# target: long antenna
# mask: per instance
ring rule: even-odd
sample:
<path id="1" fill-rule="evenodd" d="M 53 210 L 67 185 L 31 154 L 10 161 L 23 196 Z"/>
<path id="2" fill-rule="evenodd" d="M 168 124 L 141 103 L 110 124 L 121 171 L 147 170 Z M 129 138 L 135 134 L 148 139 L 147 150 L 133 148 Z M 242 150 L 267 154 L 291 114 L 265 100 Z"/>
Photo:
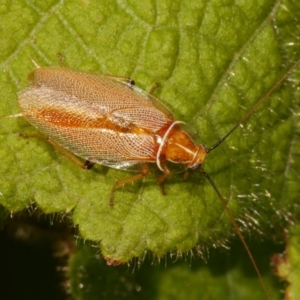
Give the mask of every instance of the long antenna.
<path id="1" fill-rule="evenodd" d="M 217 147 L 233 133 L 240 125 L 244 123 L 261 104 L 275 91 L 288 76 L 299 64 L 300 63 L 300 59 L 284 74 L 268 92 L 251 108 L 229 132 L 219 140 L 216 144 L 211 147 L 206 149 L 206 153 L 208 153 L 215 149 Z"/>
<path id="2" fill-rule="evenodd" d="M 213 188 L 218 196 L 224 209 L 226 212 L 235 230 L 247 253 L 258 276 L 261 285 L 268 299 L 270 300 L 271 296 L 263 279 L 258 267 L 252 254 L 243 236 L 235 219 L 227 205 L 226 201 L 222 196 L 211 177 L 202 169 L 200 167 L 199 171 L 200 170 L 210 183 Z M 288 76 L 300 63 L 300 58 L 276 83 L 248 112 L 244 115 L 236 125 L 215 144 L 211 147 L 206 149 L 206 153 L 210 152 L 216 148 L 232 134 L 241 124 L 245 123 L 255 110 L 277 89 Z"/>
<path id="3" fill-rule="evenodd" d="M 200 167 L 200 172 L 206 177 L 217 194 L 221 202 L 223 207 L 227 213 L 231 222 L 234 226 L 235 230 L 239 237 L 248 255 L 257 274 L 261 285 L 268 299 L 271 300 L 271 297 L 269 292 L 263 279 L 258 267 L 252 254 L 243 236 L 239 227 L 234 218 L 234 217 L 229 209 L 225 200 L 220 193 L 211 177 L 203 170 Z"/>

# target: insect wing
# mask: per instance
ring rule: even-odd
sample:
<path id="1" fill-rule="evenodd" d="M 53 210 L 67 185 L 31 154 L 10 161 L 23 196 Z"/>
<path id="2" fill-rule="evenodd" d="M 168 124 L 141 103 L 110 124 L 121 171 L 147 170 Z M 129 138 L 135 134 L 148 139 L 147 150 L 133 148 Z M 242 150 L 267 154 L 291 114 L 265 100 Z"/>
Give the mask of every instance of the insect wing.
<path id="1" fill-rule="evenodd" d="M 161 102 L 156 98 L 150 94 L 139 88 L 135 86 L 132 86 L 132 90 L 133 89 L 139 94 L 143 97 L 146 99 L 144 100 L 150 101 L 153 106 L 160 111 L 166 115 L 170 120 L 174 120 L 173 115 L 173 113 Z"/>
<path id="2" fill-rule="evenodd" d="M 96 75 L 60 68 L 38 68 L 30 76 L 32 85 L 19 93 L 19 103 L 24 117 L 43 133 L 74 154 L 97 163 L 121 169 L 125 169 L 134 164 L 141 162 L 155 162 L 156 155 L 154 147 L 154 133 L 164 127 L 172 123 L 171 115 L 166 115 L 167 111 L 160 111 L 154 104 L 160 103 L 154 97 L 149 98 L 147 93 L 143 93 L 138 89 L 134 89 L 119 81 L 106 76 Z"/>

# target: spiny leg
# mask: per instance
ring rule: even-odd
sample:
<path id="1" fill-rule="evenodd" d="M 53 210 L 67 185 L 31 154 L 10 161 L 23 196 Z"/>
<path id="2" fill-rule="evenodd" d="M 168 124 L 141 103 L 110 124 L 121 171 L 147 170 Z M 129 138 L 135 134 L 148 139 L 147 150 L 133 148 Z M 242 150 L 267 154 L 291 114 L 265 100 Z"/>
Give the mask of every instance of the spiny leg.
<path id="1" fill-rule="evenodd" d="M 61 67 L 66 68 L 68 68 L 68 66 L 65 60 L 65 58 L 63 54 L 59 52 L 57 54 L 58 61 Z"/>
<path id="2" fill-rule="evenodd" d="M 169 177 L 171 173 L 164 162 L 161 162 L 161 166 L 164 172 L 163 174 L 159 176 L 157 182 L 160 188 L 163 195 L 166 195 L 166 193 L 163 182 Z M 185 181 L 188 177 L 188 173 L 189 174 L 187 170 L 185 170 L 183 176 L 183 177 Z"/>
<path id="3" fill-rule="evenodd" d="M 50 138 L 42 135 L 33 133 L 31 134 L 26 134 L 20 133 L 19 136 L 27 138 L 38 138 L 44 140 L 49 143 L 55 148 L 65 155 L 66 156 L 77 165 L 84 169 L 91 169 L 95 163 L 89 160 L 87 160 L 83 163 L 79 158 L 69 151 L 61 146 Z"/>
<path id="4" fill-rule="evenodd" d="M 141 164 L 141 173 L 135 175 L 130 177 L 119 180 L 114 184 L 111 190 L 110 195 L 110 205 L 113 206 L 114 202 L 113 203 L 114 194 L 115 190 L 119 187 L 125 184 L 131 183 L 138 180 L 145 178 L 148 174 L 149 172 L 149 168 L 147 164 Z"/>
<path id="5" fill-rule="evenodd" d="M 90 160 L 86 160 L 84 164 L 80 166 L 84 169 L 90 170 L 95 164 L 96 163 Z"/>
<path id="6" fill-rule="evenodd" d="M 156 90 L 159 85 L 158 81 L 157 83 L 156 81 L 152 86 L 149 92 L 150 95 L 153 95 L 154 91 Z"/>
<path id="7" fill-rule="evenodd" d="M 166 194 L 163 183 L 169 176 L 171 172 L 170 171 L 167 167 L 165 163 L 166 162 L 161 162 L 161 166 L 164 172 L 163 174 L 159 176 L 157 182 L 160 188 L 163 195 L 167 195 Z"/>

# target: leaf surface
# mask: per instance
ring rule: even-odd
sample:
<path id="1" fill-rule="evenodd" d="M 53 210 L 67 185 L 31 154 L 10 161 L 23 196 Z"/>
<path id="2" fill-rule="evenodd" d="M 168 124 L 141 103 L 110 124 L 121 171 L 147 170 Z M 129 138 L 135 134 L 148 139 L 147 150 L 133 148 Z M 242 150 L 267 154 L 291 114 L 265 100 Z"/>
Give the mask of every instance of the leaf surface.
<path id="1" fill-rule="evenodd" d="M 270 89 L 300 57 L 299 27 L 300 9 L 298 1 L 239 1 L 235 2 L 209 1 L 126 1 L 58 1 L 26 2 L 16 0 L 0 6 L 1 27 L 0 32 L 0 63 L 1 117 L 18 113 L 17 92 L 28 85 L 27 74 L 34 69 L 31 59 L 44 66 L 59 64 L 57 56 L 61 52 L 67 65 L 75 69 L 117 76 L 128 76 L 134 79 L 139 87 L 149 91 L 156 81 L 161 84 L 154 94 L 175 113 L 176 118 L 190 124 L 198 133 L 200 143 L 210 147 L 228 132 Z M 70 213 L 82 236 L 99 244 L 104 257 L 112 262 L 128 262 L 134 257 L 142 258 L 149 249 L 156 257 L 162 257 L 170 251 L 184 253 L 194 248 L 196 252 L 205 252 L 207 248 L 225 245 L 233 230 L 214 190 L 199 172 L 191 172 L 185 181 L 180 174 L 174 174 L 164 183 L 168 195 L 162 196 L 156 182 L 159 171 L 154 167 L 144 182 L 136 182 L 116 191 L 114 208 L 109 207 L 109 191 L 116 180 L 130 177 L 130 173 L 97 166 L 89 171 L 81 170 L 58 151 L 40 139 L 19 137 L 19 133 L 29 133 L 37 131 L 22 118 L 2 118 L 0 125 L 1 158 L 0 175 L 0 203 L 10 211 L 22 210 L 34 202 L 46 213 L 58 212 Z M 299 123 L 299 66 L 286 80 L 259 108 L 242 127 L 237 129 L 223 144 L 209 154 L 203 167 L 210 175 L 244 230 L 254 236 L 273 236 L 280 239 L 282 230 L 299 215 Z"/>

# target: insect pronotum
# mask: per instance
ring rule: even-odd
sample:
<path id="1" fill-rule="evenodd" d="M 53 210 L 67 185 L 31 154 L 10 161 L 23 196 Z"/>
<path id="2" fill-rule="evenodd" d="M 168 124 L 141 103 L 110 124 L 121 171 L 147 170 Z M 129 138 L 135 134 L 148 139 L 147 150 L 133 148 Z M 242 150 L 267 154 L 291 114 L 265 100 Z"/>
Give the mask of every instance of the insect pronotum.
<path id="1" fill-rule="evenodd" d="M 21 115 L 46 136 L 50 142 L 64 151 L 69 157 L 78 162 L 74 154 L 86 160 L 82 167 L 87 169 L 92 167 L 95 163 L 118 169 L 128 169 L 136 165 L 140 166 L 140 173 L 116 182 L 111 189 L 110 203 L 112 204 L 114 191 L 121 185 L 144 178 L 149 173 L 147 163 L 155 163 L 163 173 L 158 179 L 158 183 L 164 194 L 163 181 L 170 175 L 169 163 L 183 166 L 183 170 L 194 169 L 200 170 L 208 180 L 216 192 L 250 258 L 269 300 L 270 296 L 253 257 L 233 216 L 227 206 L 226 202 L 220 193 L 212 179 L 201 167 L 206 155 L 218 146 L 242 124 L 246 121 L 261 103 L 265 101 L 286 78 L 299 63 L 299 60 L 284 75 L 225 136 L 210 148 L 195 143 L 188 133 L 179 127 L 183 122 L 174 120 L 171 112 L 153 96 L 134 86 L 134 82 L 130 79 L 112 77 L 81 72 L 66 68 L 48 67 L 39 67 L 29 75 L 30 81 L 30 86 L 19 92 L 18 97 L 21 110 Z"/>

